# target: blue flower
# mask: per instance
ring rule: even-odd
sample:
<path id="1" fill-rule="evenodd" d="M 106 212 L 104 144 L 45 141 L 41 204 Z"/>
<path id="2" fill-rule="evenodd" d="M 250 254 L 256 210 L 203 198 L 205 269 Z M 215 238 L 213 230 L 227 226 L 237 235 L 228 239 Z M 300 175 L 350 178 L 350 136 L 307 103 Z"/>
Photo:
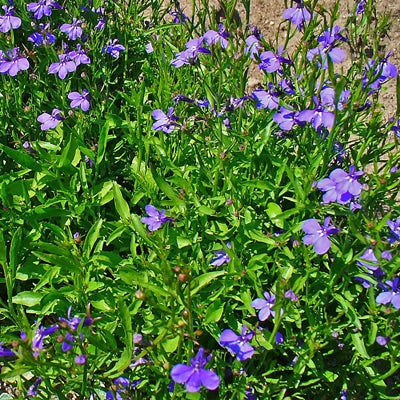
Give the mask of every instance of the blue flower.
<path id="1" fill-rule="evenodd" d="M 275 304 L 275 295 L 264 292 L 264 295 L 265 299 L 259 298 L 256 299 L 252 301 L 250 305 L 256 309 L 260 310 L 258 316 L 258 317 L 260 321 L 264 321 L 268 319 L 272 314 L 273 318 L 275 315 L 275 311 L 271 309 L 273 308 Z"/>
<path id="2" fill-rule="evenodd" d="M 388 237 L 389 244 L 390 243 L 395 243 L 396 241 L 400 241 L 400 218 L 399 216 L 396 220 L 396 221 L 389 220 L 388 219 L 387 224 L 390 230 L 391 236 Z"/>
<path id="3" fill-rule="evenodd" d="M 33 15 L 35 19 L 40 19 L 44 16 L 42 15 L 49 16 L 52 14 L 52 7 L 59 9 L 63 8 L 56 2 L 52 0 L 40 0 L 36 3 L 32 2 L 27 5 L 27 10 L 34 13 L 34 15 Z"/>
<path id="4" fill-rule="evenodd" d="M 115 40 L 110 40 L 107 46 L 103 46 L 102 50 L 101 51 L 102 54 L 106 53 L 111 55 L 112 57 L 117 59 L 119 56 L 119 54 L 120 52 L 125 50 L 125 47 L 122 45 L 118 43 L 118 39 L 113 39 Z"/>
<path id="5" fill-rule="evenodd" d="M 79 25 L 83 22 L 82 21 L 77 19 L 78 18 L 73 18 L 72 24 L 62 24 L 60 27 L 61 32 L 68 34 L 69 38 L 69 39 L 74 41 L 82 36 L 82 29 Z"/>
<path id="6" fill-rule="evenodd" d="M 5 16 L 0 16 L 0 32 L 6 33 L 12 29 L 16 29 L 20 27 L 21 25 L 21 20 L 20 18 L 15 16 L 14 13 L 14 7 L 12 6 L 9 7 L 5 5 L 1 6 L 5 12 Z"/>
<path id="7" fill-rule="evenodd" d="M 229 256 L 226 252 L 225 250 L 221 249 L 220 250 L 214 251 L 214 253 L 216 257 L 211 260 L 210 265 L 216 266 L 220 266 L 225 263 L 229 263 L 231 260 Z M 226 246 L 227 246 L 227 248 L 231 249 L 231 244 L 229 241 Z"/>
<path id="8" fill-rule="evenodd" d="M 51 114 L 45 113 L 40 114 L 37 119 L 41 124 L 41 130 L 46 130 L 56 128 L 60 122 L 64 119 L 61 115 L 60 116 L 61 112 L 59 109 L 53 109 L 52 113 Z"/>
<path id="9" fill-rule="evenodd" d="M 165 209 L 158 211 L 154 206 L 149 204 L 150 205 L 146 205 L 145 210 L 148 215 L 148 217 L 142 217 L 140 221 L 144 223 L 149 226 L 148 227 L 149 231 L 154 231 L 160 229 L 160 228 L 162 224 L 173 220 L 172 218 L 168 217 L 165 216 Z"/>
<path id="10" fill-rule="evenodd" d="M 36 381 L 30 386 L 26 394 L 27 397 L 33 397 L 37 396 L 38 392 L 38 387 L 42 381 L 43 380 L 42 377 L 38 377 Z"/>
<path id="11" fill-rule="evenodd" d="M 190 365 L 178 364 L 173 367 L 171 371 L 171 377 L 174 382 L 184 384 L 187 392 L 199 392 L 202 385 L 203 386 L 210 390 L 214 390 L 218 388 L 220 380 L 217 374 L 213 371 L 204 369 L 204 367 L 211 357 L 211 355 L 207 357 L 204 356 L 204 349 L 200 348 L 196 356 L 190 360 Z"/>
<path id="12" fill-rule="evenodd" d="M 391 303 L 396 309 L 400 309 L 400 295 L 399 284 L 400 278 L 396 277 L 393 281 L 388 280 L 386 283 L 388 286 L 388 290 L 379 294 L 376 298 L 376 302 L 379 304 L 387 304 Z"/>
<path id="13" fill-rule="evenodd" d="M 153 123 L 152 128 L 155 130 L 161 130 L 166 133 L 170 133 L 174 130 L 177 125 L 176 121 L 180 118 L 175 116 L 174 115 L 174 111 L 173 107 L 169 107 L 167 114 L 164 113 L 161 109 L 157 109 L 152 112 L 152 117 L 157 121 Z"/>
<path id="14" fill-rule="evenodd" d="M 303 26 L 304 21 L 310 21 L 311 19 L 311 13 L 307 10 L 309 9 L 305 8 L 302 0 L 296 0 L 297 4 L 298 3 L 296 7 L 286 9 L 283 13 L 283 18 L 289 20 L 295 25 L 296 25 L 299 31 L 301 31 Z"/>
<path id="15" fill-rule="evenodd" d="M 0 342 L 0 358 L 3 357 L 15 357 L 16 355 L 13 351 L 3 347 L 2 342 Z"/>
<path id="16" fill-rule="evenodd" d="M 33 356 L 37 357 L 43 349 L 44 343 L 44 338 L 51 335 L 52 334 L 58 330 L 58 325 L 54 325 L 46 329 L 42 326 L 38 328 L 32 340 L 32 344 Z"/>
<path id="17" fill-rule="evenodd" d="M 204 38 L 200 37 L 201 38 L 196 38 L 189 40 L 186 44 L 186 50 L 182 51 L 183 52 L 176 53 L 175 58 L 171 61 L 171 65 L 173 65 L 176 69 L 184 65 L 188 65 L 196 63 L 199 53 L 208 54 L 212 52 L 203 46 Z"/>
<path id="18" fill-rule="evenodd" d="M 322 227 L 316 219 L 309 219 L 303 222 L 302 229 L 306 234 L 303 239 L 303 243 L 307 245 L 313 244 L 315 252 L 320 255 L 325 254 L 329 249 L 331 244 L 328 236 L 339 232 L 339 229 L 330 224 L 330 217 L 326 217 Z"/>
<path id="19" fill-rule="evenodd" d="M 227 329 L 222 332 L 220 336 L 220 341 L 219 341 L 221 345 L 228 348 L 230 352 L 236 355 L 237 360 L 243 361 L 252 357 L 254 353 L 254 348 L 247 343 L 254 337 L 254 332 L 252 331 L 246 335 L 247 326 L 243 324 L 242 330 L 240 335 L 238 335 L 233 331 L 231 329 Z"/>
<path id="20" fill-rule="evenodd" d="M 362 171 L 356 171 L 354 166 L 350 166 L 349 172 L 344 171 L 343 169 L 337 168 L 330 173 L 329 178 L 324 178 L 317 183 L 317 188 L 326 193 L 323 196 L 323 203 L 327 204 L 331 202 L 336 202 L 340 204 L 346 204 L 353 200 L 360 195 L 362 188 L 362 184 L 357 180 L 365 173 Z"/>
<path id="21" fill-rule="evenodd" d="M 89 98 L 89 92 L 87 89 L 83 89 L 82 94 L 78 92 L 72 92 L 68 94 L 68 97 L 71 101 L 72 99 L 71 104 L 70 103 L 71 108 L 75 108 L 80 107 L 84 112 L 88 111 L 89 107 L 90 107 Z"/>

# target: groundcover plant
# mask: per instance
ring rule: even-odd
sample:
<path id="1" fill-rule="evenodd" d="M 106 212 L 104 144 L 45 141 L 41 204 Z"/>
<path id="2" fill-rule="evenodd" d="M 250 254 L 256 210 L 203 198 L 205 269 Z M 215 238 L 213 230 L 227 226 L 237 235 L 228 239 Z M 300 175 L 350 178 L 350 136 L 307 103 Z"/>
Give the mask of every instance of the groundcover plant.
<path id="1" fill-rule="evenodd" d="M 339 2 L 330 10 L 320 6 L 317 1 L 286 1 L 280 27 L 285 27 L 285 36 L 267 37 L 249 20 L 250 0 L 224 1 L 223 13 L 214 11 L 207 1 L 193 1 L 190 14 L 176 1 L 147 0 L 107 1 L 3 0 L 0 18 L 0 266 L 0 380 L 12 395 L 2 394 L 0 398 L 77 399 L 314 399 L 400 399 L 400 300 L 399 113 L 384 118 L 378 97 L 388 81 L 399 75 L 388 50 L 383 54 L 379 45 L 390 24 L 389 16 L 377 16 L 374 0 L 353 1 L 344 24 L 338 24 Z M 248 86 L 249 74 L 256 69 L 263 75 L 257 88 Z M 235 10 L 239 4 L 244 11 L 239 19 Z"/>

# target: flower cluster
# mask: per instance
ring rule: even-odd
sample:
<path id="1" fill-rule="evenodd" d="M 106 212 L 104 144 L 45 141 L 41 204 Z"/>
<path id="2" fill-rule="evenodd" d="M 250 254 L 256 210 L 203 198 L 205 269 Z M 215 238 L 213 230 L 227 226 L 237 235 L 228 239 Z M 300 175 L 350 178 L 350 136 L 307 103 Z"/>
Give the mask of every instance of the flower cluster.
<path id="1" fill-rule="evenodd" d="M 362 184 L 357 180 L 364 174 L 363 171 L 356 171 L 355 166 L 350 166 L 348 173 L 342 169 L 338 168 L 332 171 L 328 177 L 317 182 L 317 188 L 324 192 L 323 199 L 323 204 L 327 204 L 332 202 L 336 202 L 340 204 L 348 204 L 349 202 L 353 202 L 353 209 L 354 205 L 354 201 L 360 196 L 362 189 Z"/>

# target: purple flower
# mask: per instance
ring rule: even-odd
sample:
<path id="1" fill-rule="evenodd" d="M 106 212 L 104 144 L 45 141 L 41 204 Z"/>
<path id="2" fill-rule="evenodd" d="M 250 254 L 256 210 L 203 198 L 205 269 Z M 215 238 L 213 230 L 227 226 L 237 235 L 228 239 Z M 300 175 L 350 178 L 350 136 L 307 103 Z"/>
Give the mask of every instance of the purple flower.
<path id="1" fill-rule="evenodd" d="M 157 109 L 152 112 L 152 117 L 157 121 L 153 123 L 152 128 L 155 130 L 161 130 L 166 133 L 168 134 L 172 132 L 175 128 L 177 125 L 176 121 L 178 121 L 179 117 L 174 116 L 174 111 L 173 107 L 169 107 L 167 114 L 164 113 L 161 109 Z"/>
<path id="2" fill-rule="evenodd" d="M 290 131 L 295 123 L 297 122 L 296 118 L 298 113 L 294 111 L 286 108 L 285 107 L 281 107 L 279 111 L 280 112 L 275 113 L 273 117 L 274 122 L 278 123 L 280 128 L 281 129 L 285 131 Z"/>
<path id="3" fill-rule="evenodd" d="M 73 18 L 72 24 L 62 24 L 60 28 L 61 32 L 68 34 L 69 38 L 69 39 L 74 41 L 82 36 L 82 29 L 79 25 L 83 22 L 82 21 L 77 19 L 78 18 Z"/>
<path id="4" fill-rule="evenodd" d="M 369 94 L 375 93 L 376 91 L 380 89 L 382 83 L 388 79 L 397 77 L 398 73 L 397 67 L 393 64 L 388 62 L 388 58 L 394 54 L 390 51 L 380 62 L 376 64 L 375 60 L 369 60 L 365 68 L 364 75 L 362 81 L 362 88 L 364 89 L 368 87 L 370 88 Z"/>
<path id="5" fill-rule="evenodd" d="M 323 203 L 326 204 L 337 201 L 340 204 L 345 204 L 351 201 L 360 195 L 362 188 L 362 184 L 357 179 L 364 174 L 363 171 L 356 171 L 354 166 L 350 166 L 348 173 L 342 169 L 338 168 L 334 170 L 330 173 L 329 178 L 324 178 L 317 183 L 317 188 L 326 193 L 323 196 Z"/>
<path id="6" fill-rule="evenodd" d="M 257 101 L 256 106 L 258 109 L 262 108 L 275 109 L 279 107 L 279 104 L 278 93 L 274 92 L 273 89 L 273 84 L 269 82 L 268 86 L 270 90 L 266 91 L 262 89 L 255 89 L 252 94 L 252 97 Z"/>
<path id="7" fill-rule="evenodd" d="M 146 205 L 145 210 L 148 215 L 148 217 L 143 217 L 141 218 L 141 222 L 147 224 L 150 232 L 160 229 L 160 228 L 162 224 L 173 220 L 172 218 L 168 217 L 165 216 L 165 209 L 163 209 L 159 212 L 154 206 L 149 204 L 150 205 Z"/>
<path id="8" fill-rule="evenodd" d="M 40 32 L 35 32 L 30 35 L 27 40 L 34 43 L 36 47 L 40 47 L 41 45 L 52 44 L 56 41 L 56 38 L 53 33 L 49 32 L 47 32 L 47 29 L 49 29 L 50 24 L 45 25 L 41 23 L 39 24 L 40 30 Z"/>
<path id="9" fill-rule="evenodd" d="M 176 69 L 184 65 L 190 65 L 196 63 L 199 53 L 208 54 L 212 52 L 203 46 L 204 37 L 201 37 L 193 39 L 189 40 L 186 44 L 186 50 L 175 54 L 175 58 L 171 61 L 171 65 L 173 65 Z"/>
<path id="10" fill-rule="evenodd" d="M 271 51 L 266 51 L 261 53 L 260 56 L 261 63 L 259 64 L 259 68 L 269 73 L 276 72 L 276 71 L 281 72 L 280 70 L 282 62 L 283 63 L 290 63 L 292 62 L 288 59 L 282 57 L 284 50 L 283 46 L 279 46 L 277 54 L 276 54 Z"/>
<path id="11" fill-rule="evenodd" d="M 303 23 L 306 21 L 310 21 L 311 19 L 311 14 L 308 10 L 308 9 L 304 7 L 303 1 L 301 0 L 302 1 L 297 1 L 298 3 L 299 4 L 295 7 L 284 10 L 283 14 L 283 18 L 289 20 L 295 25 L 296 25 L 299 31 L 302 31 Z"/>
<path id="12" fill-rule="evenodd" d="M 297 296 L 292 290 L 289 289 L 285 292 L 284 297 L 288 299 L 289 299 L 294 302 L 298 301 L 298 297 Z"/>
<path id="13" fill-rule="evenodd" d="M 38 389 L 38 387 L 42 381 L 43 380 L 42 377 L 38 377 L 36 381 L 30 386 L 26 394 L 27 397 L 33 397 L 37 396 L 38 392 L 37 387 Z"/>
<path id="14" fill-rule="evenodd" d="M 226 251 L 222 249 L 220 250 L 214 251 L 214 253 L 216 257 L 211 260 L 210 265 L 216 266 L 220 266 L 225 263 L 229 263 L 231 260 L 229 256 L 226 252 Z M 231 244 L 229 241 L 226 246 L 227 246 L 227 248 L 231 249 Z"/>
<path id="15" fill-rule="evenodd" d="M 391 338 L 386 336 L 377 336 L 376 338 L 376 342 L 381 346 L 385 346 L 390 342 Z"/>
<path id="16" fill-rule="evenodd" d="M 319 56 L 318 65 L 323 69 L 328 69 L 328 55 L 333 63 L 338 63 L 344 61 L 345 57 L 345 53 L 343 49 L 336 47 L 336 41 L 348 41 L 339 33 L 343 28 L 337 27 L 339 26 L 335 26 L 330 30 L 325 31 L 317 40 L 322 44 L 316 48 L 310 49 L 307 53 L 307 59 L 311 62 L 317 56 Z"/>
<path id="17" fill-rule="evenodd" d="M 117 378 L 113 381 L 115 389 L 115 398 L 113 391 L 109 390 L 106 394 L 106 400 L 112 400 L 116 399 L 118 400 L 122 400 L 126 398 L 131 398 L 129 395 L 134 388 L 142 381 L 141 379 L 135 380 L 131 382 L 128 378 L 122 377 L 118 377 L 120 378 Z"/>
<path id="18" fill-rule="evenodd" d="M 53 63 L 50 66 L 48 72 L 50 74 L 58 74 L 59 79 L 64 79 L 70 71 L 71 72 L 72 72 L 76 70 L 76 64 L 71 58 L 68 54 L 60 54 L 59 56 L 58 54 L 59 60 L 59 62 Z"/>
<path id="19" fill-rule="evenodd" d="M 45 113 L 41 114 L 37 119 L 41 124 L 41 130 L 45 130 L 52 129 L 58 126 L 58 124 L 64 119 L 61 115 L 60 116 L 61 112 L 59 109 L 53 109 L 52 113 L 51 114 Z"/>
<path id="20" fill-rule="evenodd" d="M 7 74 L 7 73 L 11 76 L 15 76 L 20 71 L 29 69 L 29 60 L 21 55 L 18 47 L 11 50 L 7 51 L 7 59 L 0 49 L 0 73 L 3 74 Z"/>
<path id="21" fill-rule="evenodd" d="M 333 124 L 334 124 L 335 116 L 333 112 L 327 110 L 322 103 L 319 103 L 318 99 L 314 96 L 314 101 L 316 105 L 316 108 L 311 110 L 303 110 L 298 113 L 297 120 L 301 122 L 310 122 L 315 130 L 319 130 L 320 126 L 327 128 L 332 128 Z"/>
<path id="22" fill-rule="evenodd" d="M 111 40 L 111 38 L 107 46 L 103 46 L 102 50 L 101 51 L 102 54 L 106 53 L 111 55 L 114 58 L 119 58 L 119 54 L 120 52 L 125 50 L 125 47 L 122 45 L 118 43 L 118 39 Z"/>
<path id="23" fill-rule="evenodd" d="M 72 109 L 73 108 L 81 107 L 82 111 L 87 112 L 90 106 L 89 99 L 89 92 L 87 89 L 83 89 L 82 94 L 78 92 L 72 92 L 68 94 L 68 99 L 72 100 L 70 105 Z"/>
<path id="24" fill-rule="evenodd" d="M 204 367 L 211 357 L 211 354 L 207 357 L 204 356 L 204 349 L 200 348 L 196 356 L 190 360 L 190 366 L 183 364 L 179 364 L 174 366 L 171 371 L 171 377 L 174 382 L 184 384 L 187 392 L 199 392 L 202 385 L 203 386 L 210 390 L 214 390 L 218 388 L 220 380 L 217 374 L 213 371 L 204 369 Z"/>
<path id="25" fill-rule="evenodd" d="M 284 341 L 284 337 L 282 333 L 278 331 L 277 332 L 275 337 L 275 341 L 277 345 L 280 344 L 282 344 Z"/>
<path id="26" fill-rule="evenodd" d="M 399 217 L 393 222 L 392 220 L 388 220 L 387 222 L 388 228 L 389 226 L 391 236 L 388 237 L 388 242 L 391 243 L 395 243 L 396 241 L 400 241 L 400 217 Z"/>
<path id="27" fill-rule="evenodd" d="M 174 17 L 173 22 L 176 24 L 184 24 L 187 20 L 188 19 L 181 9 L 179 2 L 180 1 L 175 1 L 175 7 L 176 7 L 175 11 L 169 11 L 169 14 L 173 16 Z"/>
<path id="28" fill-rule="evenodd" d="M 65 352 L 70 351 L 73 347 L 74 337 L 70 332 L 67 332 L 63 341 L 62 340 L 62 345 L 61 347 L 63 352 Z"/>
<path id="29" fill-rule="evenodd" d="M 42 15 L 49 16 L 52 14 L 52 7 L 59 9 L 63 8 L 59 5 L 59 4 L 52 0 L 39 0 L 39 2 L 35 3 L 36 2 L 32 2 L 27 5 L 27 10 L 34 13 L 34 18 L 36 19 L 40 19 L 44 16 Z"/>
<path id="30" fill-rule="evenodd" d="M 360 0 L 357 5 L 356 8 L 356 14 L 360 14 L 364 13 L 365 10 L 366 0 Z"/>
<path id="31" fill-rule="evenodd" d="M 22 146 L 23 146 L 25 150 L 26 149 L 27 152 L 31 153 L 35 153 L 36 151 L 32 148 L 30 143 L 29 141 L 25 141 Z"/>
<path id="32" fill-rule="evenodd" d="M 376 297 L 376 302 L 379 304 L 386 304 L 391 303 L 396 309 L 400 309 L 400 291 L 398 286 L 399 284 L 400 279 L 399 277 L 395 277 L 393 281 L 388 280 L 388 281 L 384 282 L 389 286 L 389 290 L 381 293 Z"/>
<path id="33" fill-rule="evenodd" d="M 12 29 L 16 29 L 20 27 L 21 25 L 21 20 L 20 18 L 15 16 L 14 13 L 14 7 L 12 6 L 9 7 L 5 5 L 1 6 L 5 12 L 5 16 L 0 16 L 0 32 L 6 33 Z"/>
<path id="34" fill-rule="evenodd" d="M 340 399 L 338 400 L 347 400 L 347 390 L 345 389 L 343 389 L 341 393 Z"/>
<path id="35" fill-rule="evenodd" d="M 90 59 L 86 54 L 86 53 L 85 49 L 82 49 L 80 44 L 78 42 L 77 47 L 77 49 L 73 51 L 68 52 L 67 55 L 69 58 L 75 62 L 76 66 L 78 66 L 81 64 L 90 64 L 91 60 Z"/>
<path id="36" fill-rule="evenodd" d="M 105 27 L 107 20 L 106 16 L 101 16 L 98 20 L 98 21 L 95 27 L 97 30 L 102 31 Z"/>
<path id="37" fill-rule="evenodd" d="M 4 347 L 3 346 L 2 342 L 0 342 L 0 358 L 5 357 L 15 357 L 16 355 L 13 351 L 8 349 Z"/>
<path id="38" fill-rule="evenodd" d="M 244 49 L 244 54 L 249 54 L 250 58 L 255 59 L 255 55 L 258 54 L 259 51 L 262 47 L 261 43 L 258 38 L 254 35 L 250 35 L 245 39 L 246 46 Z"/>
<path id="39" fill-rule="evenodd" d="M 77 356 L 76 356 L 74 361 L 76 365 L 81 365 L 85 364 L 87 360 L 86 355 L 81 354 Z"/>
<path id="40" fill-rule="evenodd" d="M 215 45 L 219 43 L 223 49 L 226 49 L 228 45 L 228 40 L 229 34 L 223 24 L 219 24 L 218 31 L 218 32 L 211 30 L 207 31 L 203 36 L 203 38 L 207 45 L 210 46 Z"/>
<path id="41" fill-rule="evenodd" d="M 236 355 L 237 360 L 243 361 L 252 357 L 254 353 L 254 348 L 247 343 L 254 337 L 254 332 L 252 331 L 246 335 L 247 325 L 243 325 L 240 336 L 230 329 L 224 330 L 221 334 L 219 343 L 223 346 L 228 348 L 230 352 Z"/>
<path id="42" fill-rule="evenodd" d="M 81 323 L 82 319 L 82 318 L 75 316 L 72 319 L 71 316 L 72 306 L 68 307 L 67 316 L 68 319 L 62 318 L 64 317 L 59 317 L 59 321 L 61 321 L 65 328 L 68 326 L 71 330 L 76 331 Z M 94 322 L 94 321 L 89 315 L 88 317 L 84 319 L 82 326 L 91 326 Z M 76 232 L 78 233 L 77 238 L 79 238 L 79 232 Z M 74 237 L 76 240 L 75 235 L 77 234 L 75 232 Z"/>
<path id="43" fill-rule="evenodd" d="M 321 103 L 323 106 L 331 109 L 336 108 L 335 99 L 336 94 L 334 89 L 328 86 L 324 86 L 321 91 L 320 93 Z M 350 90 L 345 90 L 340 93 L 340 94 L 337 105 L 337 109 L 341 111 L 344 109 L 346 103 L 348 102 L 350 94 Z"/>
<path id="44" fill-rule="evenodd" d="M 254 308 L 260 310 L 258 314 L 258 317 L 260 321 L 264 321 L 268 319 L 270 315 L 275 316 L 275 311 L 271 309 L 273 308 L 275 304 L 275 295 L 271 295 L 267 292 L 264 292 L 264 295 L 265 299 L 259 298 L 258 298 L 254 300 L 249 304 Z"/>
<path id="45" fill-rule="evenodd" d="M 32 353 L 34 357 L 37 357 L 43 349 L 44 343 L 44 338 L 51 335 L 52 334 L 58 330 L 58 325 L 53 326 L 46 329 L 42 326 L 38 328 L 32 340 Z"/>
<path id="46" fill-rule="evenodd" d="M 307 245 L 314 244 L 314 250 L 317 254 L 321 255 L 326 253 L 330 248 L 331 243 L 328 236 L 339 232 L 339 229 L 330 224 L 330 217 L 326 217 L 324 221 L 324 225 L 322 227 L 316 219 L 309 219 L 303 222 L 302 229 L 306 234 L 303 239 L 303 243 Z"/>

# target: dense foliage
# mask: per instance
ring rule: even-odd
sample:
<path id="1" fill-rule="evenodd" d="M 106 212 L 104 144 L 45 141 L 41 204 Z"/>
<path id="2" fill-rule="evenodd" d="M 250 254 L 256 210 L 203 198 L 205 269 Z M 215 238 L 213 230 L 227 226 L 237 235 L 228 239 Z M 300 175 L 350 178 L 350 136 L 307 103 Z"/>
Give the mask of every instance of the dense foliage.
<path id="1" fill-rule="evenodd" d="M 389 16 L 376 16 L 374 0 L 355 1 L 344 26 L 337 26 L 339 2 L 329 11 L 315 1 L 286 1 L 281 23 L 286 36 L 267 37 L 250 23 L 250 0 L 242 0 L 244 15 L 236 14 L 237 0 L 226 1 L 218 13 L 204 1 L 193 1 L 191 15 L 174 0 L 169 4 L 160 0 L 29 2 L 8 0 L 0 17 L 0 156 L 0 380 L 16 390 L 15 398 L 150 399 L 314 399 L 396 399 L 400 397 L 399 283 L 400 259 L 399 154 L 400 115 L 384 116 L 378 98 L 387 81 L 398 76 L 396 67 L 378 46 L 390 23 Z M 264 74 L 258 88 L 249 88 L 249 76 L 256 69 Z"/>

